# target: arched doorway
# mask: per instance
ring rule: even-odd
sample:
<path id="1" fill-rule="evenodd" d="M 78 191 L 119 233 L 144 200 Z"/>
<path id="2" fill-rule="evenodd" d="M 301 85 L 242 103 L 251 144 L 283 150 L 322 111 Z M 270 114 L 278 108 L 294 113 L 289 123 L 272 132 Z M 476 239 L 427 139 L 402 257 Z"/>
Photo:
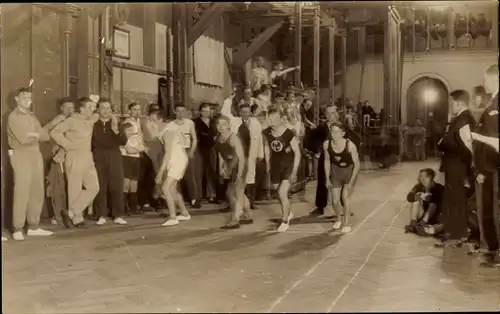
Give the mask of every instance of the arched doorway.
<path id="1" fill-rule="evenodd" d="M 409 126 L 416 126 L 418 121 L 427 129 L 427 156 L 432 156 L 436 154 L 435 148 L 437 141 L 444 134 L 446 125 L 448 121 L 448 104 L 449 92 L 445 84 L 440 80 L 436 78 L 426 76 L 418 79 L 411 84 L 407 91 L 407 121 Z"/>

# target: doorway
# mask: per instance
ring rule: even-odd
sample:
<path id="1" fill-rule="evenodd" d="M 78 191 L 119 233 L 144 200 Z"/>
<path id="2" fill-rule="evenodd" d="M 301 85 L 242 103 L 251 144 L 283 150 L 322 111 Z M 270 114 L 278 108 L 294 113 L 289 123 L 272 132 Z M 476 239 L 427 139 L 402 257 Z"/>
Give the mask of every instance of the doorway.
<path id="1" fill-rule="evenodd" d="M 431 77 L 421 77 L 411 84 L 407 91 L 407 122 L 409 127 L 419 124 L 426 128 L 427 149 L 426 150 L 427 156 L 434 156 L 437 154 L 436 150 L 437 142 L 444 134 L 448 120 L 449 103 L 448 105 L 449 92 L 445 84 L 439 79 Z"/>

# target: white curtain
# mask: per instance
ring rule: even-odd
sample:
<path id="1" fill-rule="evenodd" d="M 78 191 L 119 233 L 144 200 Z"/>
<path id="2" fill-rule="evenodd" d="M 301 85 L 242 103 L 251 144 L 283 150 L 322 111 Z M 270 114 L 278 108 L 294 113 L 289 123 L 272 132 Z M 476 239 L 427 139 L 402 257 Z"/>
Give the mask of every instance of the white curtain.
<path id="1" fill-rule="evenodd" d="M 220 17 L 210 25 L 208 29 L 194 42 L 193 53 L 194 76 L 196 83 L 212 85 L 222 87 L 224 86 L 224 68 L 225 64 L 224 53 L 223 17 Z"/>

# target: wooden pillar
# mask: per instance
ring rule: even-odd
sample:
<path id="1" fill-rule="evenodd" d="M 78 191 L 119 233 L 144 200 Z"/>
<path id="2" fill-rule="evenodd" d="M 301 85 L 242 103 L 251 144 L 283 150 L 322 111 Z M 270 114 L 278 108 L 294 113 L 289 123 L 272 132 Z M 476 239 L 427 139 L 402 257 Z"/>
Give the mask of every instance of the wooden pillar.
<path id="1" fill-rule="evenodd" d="M 344 113 L 346 112 L 347 98 L 346 91 L 346 87 L 347 65 L 347 33 L 345 29 L 342 33 L 341 42 L 341 72 L 342 70 L 341 77 L 341 81 L 342 99 L 341 104 L 342 108 L 341 108 Z"/>
<path id="2" fill-rule="evenodd" d="M 314 12 L 313 42 L 313 79 L 315 90 L 314 120 L 315 124 L 319 123 L 320 91 L 320 30 L 320 21 L 319 8 L 316 8 Z"/>
<path id="3" fill-rule="evenodd" d="M 301 66 L 302 46 L 302 5 L 300 1 L 297 1 L 295 4 L 295 55 L 294 66 Z M 301 68 L 295 71 L 295 88 L 301 88 Z"/>
<path id="4" fill-rule="evenodd" d="M 329 47 L 328 51 L 329 57 L 329 78 L 330 100 L 330 104 L 334 104 L 335 102 L 335 53 L 334 55 L 335 49 L 335 31 L 336 33 L 334 20 L 332 17 L 332 23 L 333 24 L 328 27 L 328 41 Z"/>

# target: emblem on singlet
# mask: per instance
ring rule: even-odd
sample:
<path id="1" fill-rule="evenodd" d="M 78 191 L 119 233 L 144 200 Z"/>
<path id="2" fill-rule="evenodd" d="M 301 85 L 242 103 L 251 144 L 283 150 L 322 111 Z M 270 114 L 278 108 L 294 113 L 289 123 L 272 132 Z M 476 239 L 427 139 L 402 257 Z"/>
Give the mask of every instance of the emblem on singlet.
<path id="1" fill-rule="evenodd" d="M 340 161 L 341 159 L 341 157 L 340 156 L 336 156 L 334 157 L 336 161 Z"/>
<path id="2" fill-rule="evenodd" d="M 343 167 L 347 166 L 347 163 L 346 162 L 342 162 L 341 161 L 340 166 Z"/>
<path id="3" fill-rule="evenodd" d="M 283 149 L 283 143 L 281 141 L 277 140 L 273 140 L 270 144 L 271 149 L 275 152 L 281 152 Z"/>

